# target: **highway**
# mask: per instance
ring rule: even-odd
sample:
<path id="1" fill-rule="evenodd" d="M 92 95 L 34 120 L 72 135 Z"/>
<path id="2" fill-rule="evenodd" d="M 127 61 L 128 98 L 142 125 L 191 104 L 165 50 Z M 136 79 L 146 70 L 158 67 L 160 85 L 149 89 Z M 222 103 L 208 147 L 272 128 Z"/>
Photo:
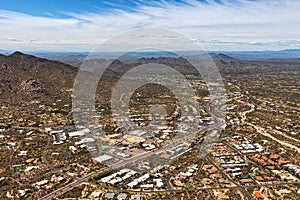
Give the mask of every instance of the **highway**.
<path id="1" fill-rule="evenodd" d="M 60 188 L 40 198 L 40 200 L 48 200 L 63 194 L 72 189 L 83 183 L 88 181 L 88 179 L 96 175 L 106 171 L 110 169 L 108 168 L 104 168 L 99 171 L 96 171 L 89 174 L 81 178 L 79 178 L 71 183 Z"/>

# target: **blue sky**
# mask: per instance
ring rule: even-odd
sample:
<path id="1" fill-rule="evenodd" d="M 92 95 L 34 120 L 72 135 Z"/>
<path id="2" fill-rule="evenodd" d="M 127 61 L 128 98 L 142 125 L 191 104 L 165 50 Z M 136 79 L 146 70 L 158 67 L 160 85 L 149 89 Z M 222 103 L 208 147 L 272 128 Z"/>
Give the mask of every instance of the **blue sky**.
<path id="1" fill-rule="evenodd" d="M 96 0 L 12 0 L 0 2 L 0 49 L 19 50 L 68 51 L 90 51 L 98 44 L 122 32 L 137 28 L 165 28 L 182 33 L 196 41 L 207 50 L 268 50 L 291 49 L 300 49 L 300 1 L 296 0 L 210 0 L 203 1 L 191 0 L 155 0 L 145 1 L 139 0 L 135 1 L 119 0 L 108 1 Z"/>
<path id="2" fill-rule="evenodd" d="M 98 0 L 53 0 L 49 1 L 45 0 L 12 0 L 6 1 L 1 2 L 1 10 L 7 10 L 11 11 L 24 13 L 37 16 L 41 16 L 50 17 L 48 16 L 67 18 L 68 16 L 66 13 L 72 12 L 81 14 L 86 13 L 100 13 L 109 12 L 110 9 L 114 9 L 121 8 L 126 10 L 130 10 L 138 5 L 140 3 L 137 1 L 115 0 L 111 1 L 110 0 L 106 1 Z"/>

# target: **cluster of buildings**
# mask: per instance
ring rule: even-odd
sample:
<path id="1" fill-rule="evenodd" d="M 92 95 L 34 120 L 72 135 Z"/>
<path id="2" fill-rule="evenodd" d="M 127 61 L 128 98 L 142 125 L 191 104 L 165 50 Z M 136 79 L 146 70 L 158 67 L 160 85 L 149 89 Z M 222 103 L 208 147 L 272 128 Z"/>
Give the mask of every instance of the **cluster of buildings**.
<path id="1" fill-rule="evenodd" d="M 106 200 L 141 200 L 141 195 L 139 194 L 134 194 L 130 195 L 127 193 L 122 193 L 108 192 L 104 193 L 100 190 L 95 190 L 89 195 L 89 199 L 101 199 L 99 198 Z"/>
<path id="2" fill-rule="evenodd" d="M 102 178 L 100 181 L 104 183 L 114 184 L 119 183 L 135 175 L 136 173 L 137 175 L 137 172 L 133 170 L 127 169 L 123 169 L 119 171 L 108 176 Z"/>
<path id="3" fill-rule="evenodd" d="M 274 168 L 274 166 L 282 165 L 290 163 L 290 161 L 285 159 L 279 155 L 277 154 L 264 154 L 266 155 L 260 154 L 255 154 L 250 157 L 252 160 L 258 163 L 263 166 L 269 166 L 270 169 Z"/>
<path id="4" fill-rule="evenodd" d="M 217 159 L 220 164 L 228 174 L 235 178 L 240 177 L 243 173 L 242 171 L 243 167 L 247 166 L 248 164 L 241 156 L 237 155 L 234 156 L 224 157 L 222 157 L 222 156 Z"/>
<path id="5" fill-rule="evenodd" d="M 61 183 L 66 180 L 65 179 L 63 176 L 58 176 L 54 175 L 49 179 L 51 180 L 46 179 L 39 181 L 33 184 L 34 187 L 38 189 L 47 189 L 47 190 L 52 188 L 56 185 Z"/>
<path id="6" fill-rule="evenodd" d="M 132 188 L 140 183 L 145 181 L 150 178 L 150 174 L 147 173 L 143 175 L 136 179 L 135 179 L 126 185 L 131 188 Z M 141 185 L 141 188 L 144 188 L 150 186 L 148 185 Z"/>
<path id="7" fill-rule="evenodd" d="M 109 192 L 104 194 L 104 199 L 107 200 L 115 200 L 113 199 L 119 200 L 123 200 L 128 199 L 128 194 L 124 193 L 121 193 L 117 194 L 113 192 Z M 131 195 L 129 199 L 132 200 L 139 200 L 141 199 L 141 195 L 139 194 L 135 194 Z M 101 195 L 98 196 L 98 197 L 99 198 Z"/>
<path id="8" fill-rule="evenodd" d="M 247 153 L 251 153 L 260 152 L 264 151 L 264 147 L 259 144 L 260 143 L 255 142 L 253 143 L 247 138 L 246 137 L 237 135 L 238 136 L 233 136 L 232 138 L 234 141 L 233 146 L 238 150 L 245 154 Z"/>
<path id="9" fill-rule="evenodd" d="M 276 177 L 282 180 L 298 181 L 299 176 L 300 178 L 300 167 L 290 163 L 292 162 L 286 159 L 281 155 L 269 153 L 269 152 L 264 153 L 266 149 L 258 143 L 254 142 L 243 136 L 235 135 L 237 136 L 223 138 L 233 148 L 230 148 L 222 142 L 214 143 L 214 147 L 211 153 L 214 157 L 217 162 L 224 170 L 228 174 L 235 180 L 237 180 L 243 184 L 252 184 L 256 182 L 266 182 L 274 181 Z M 256 166 L 247 161 L 248 158 L 258 164 Z M 213 173 L 215 169 L 211 168 L 209 173 Z M 255 196 L 260 196 L 257 192 Z M 267 173 L 266 169 L 271 170 Z M 234 147 L 235 151 L 232 151 Z M 265 169 L 261 169 L 262 166 Z"/>
<path id="10" fill-rule="evenodd" d="M 214 144 L 214 148 L 213 149 L 212 154 L 217 162 L 223 169 L 226 174 L 230 175 L 233 179 L 234 180 L 238 181 L 243 184 L 250 184 L 256 181 L 260 181 L 264 180 L 262 174 L 266 174 L 263 171 L 259 170 L 253 166 L 252 166 L 250 170 L 246 168 L 252 165 L 250 163 L 246 161 L 246 156 L 242 156 L 241 154 L 238 154 L 222 142 L 219 142 Z M 229 142 L 236 150 L 236 151 L 240 151 L 233 145 L 237 144 L 231 139 L 238 139 L 239 144 L 244 144 L 244 140 L 245 141 L 249 142 L 245 144 L 250 144 L 250 141 L 240 137 L 235 136 L 231 138 L 228 138 Z M 209 173 L 210 174 L 216 173 L 217 172 L 216 168 L 212 167 L 206 169 Z M 266 175 L 266 179 L 270 180 L 272 178 L 267 176 Z M 221 175 L 220 178 L 222 178 Z"/>
<path id="11" fill-rule="evenodd" d="M 216 180 L 218 183 L 225 184 L 229 184 L 229 182 L 221 175 L 223 174 L 220 174 L 217 168 L 210 164 L 205 164 L 207 165 L 203 165 L 202 169 L 209 174 L 209 178 L 204 178 L 202 181 L 202 182 L 206 187 L 206 185 L 210 185 L 213 184 L 214 181 L 212 180 Z"/>
<path id="12" fill-rule="evenodd" d="M 193 176 L 199 169 L 198 164 L 194 164 L 194 165 L 188 167 L 187 170 L 181 172 L 176 175 L 175 178 L 173 182 L 174 186 L 179 187 L 184 187 L 184 183 L 183 185 L 182 181 L 187 179 Z"/>
<path id="13" fill-rule="evenodd" d="M 152 170 L 151 172 L 138 176 L 138 174 L 136 171 L 129 169 L 122 169 L 110 175 L 101 178 L 99 181 L 106 184 L 113 185 L 120 184 L 130 189 L 134 189 L 139 188 L 143 190 L 152 189 L 160 189 L 164 187 L 164 183 L 162 179 L 159 177 L 164 176 L 158 172 L 164 168 L 165 167 L 161 166 Z"/>

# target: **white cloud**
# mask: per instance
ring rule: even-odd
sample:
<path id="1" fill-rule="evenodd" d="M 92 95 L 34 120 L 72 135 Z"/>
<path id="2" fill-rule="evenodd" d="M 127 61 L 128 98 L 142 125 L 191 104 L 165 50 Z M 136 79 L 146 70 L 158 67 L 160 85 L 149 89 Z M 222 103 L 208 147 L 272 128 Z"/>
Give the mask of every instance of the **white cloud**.
<path id="1" fill-rule="evenodd" d="M 181 32 L 192 38 L 199 39 L 200 44 L 209 49 L 236 49 L 263 48 L 268 49 L 299 48 L 300 22 L 300 1 L 294 0 L 263 0 L 259 1 L 237 0 L 223 0 L 221 4 L 211 0 L 204 3 L 193 0 L 187 0 L 183 3 L 169 3 L 162 1 L 152 6 L 140 4 L 134 11 L 113 10 L 104 14 L 90 13 L 83 14 L 67 13 L 70 18 L 41 17 L 33 16 L 26 14 L 0 10 L 0 27 L 1 35 L 0 42 L 1 48 L 7 48 L 11 49 L 22 48 L 29 50 L 48 48 L 48 50 L 89 50 L 98 43 L 108 38 L 121 32 L 129 30 L 133 28 L 154 27 L 165 28 Z"/>

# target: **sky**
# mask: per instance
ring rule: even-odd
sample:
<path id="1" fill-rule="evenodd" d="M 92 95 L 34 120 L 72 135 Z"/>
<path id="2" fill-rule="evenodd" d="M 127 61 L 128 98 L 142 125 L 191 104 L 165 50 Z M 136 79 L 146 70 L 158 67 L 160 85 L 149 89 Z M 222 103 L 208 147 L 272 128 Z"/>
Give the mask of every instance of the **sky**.
<path id="1" fill-rule="evenodd" d="M 185 35 L 198 43 L 205 49 L 211 51 L 266 50 L 300 49 L 300 0 L 294 0 L 176 0 L 135 0 L 131 1 L 125 0 L 53 0 L 49 1 L 43 0 L 12 0 L 0 2 L 0 49 L 6 50 L 37 51 L 72 51 L 76 52 L 85 51 L 90 51 L 102 42 L 106 41 L 121 33 L 134 29 L 153 28 L 165 28 Z"/>

